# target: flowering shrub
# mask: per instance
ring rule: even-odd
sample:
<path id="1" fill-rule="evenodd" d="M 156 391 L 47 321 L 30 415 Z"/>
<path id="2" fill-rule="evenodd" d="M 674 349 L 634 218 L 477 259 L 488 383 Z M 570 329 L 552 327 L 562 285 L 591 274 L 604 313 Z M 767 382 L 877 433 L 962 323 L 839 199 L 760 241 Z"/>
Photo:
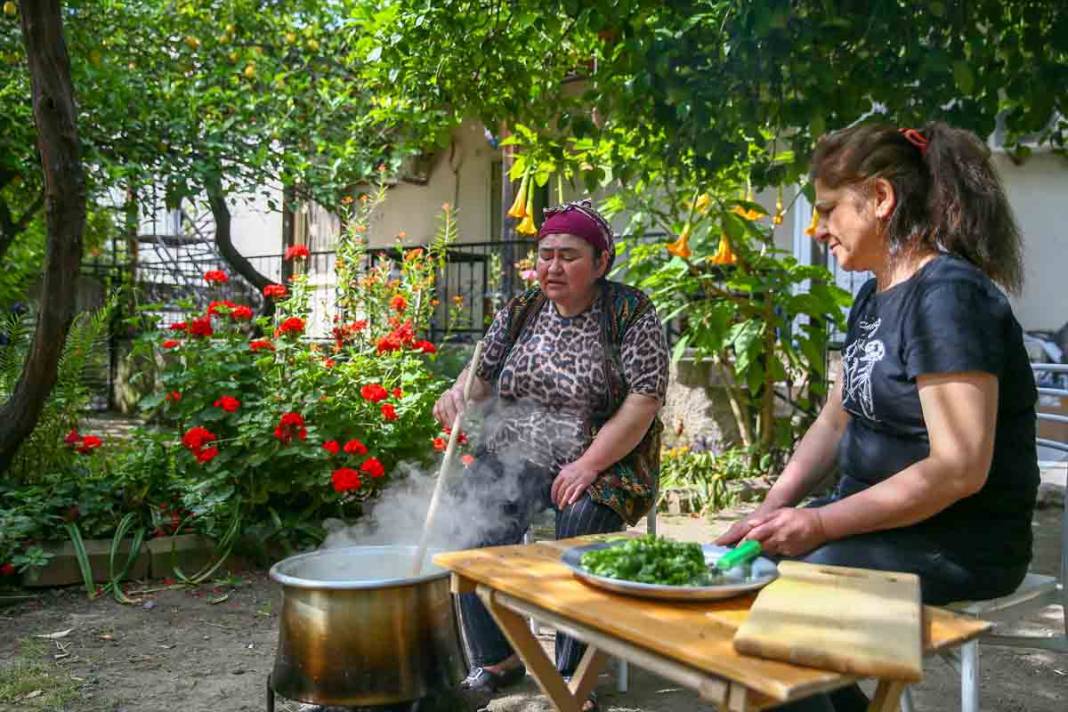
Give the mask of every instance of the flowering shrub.
<path id="1" fill-rule="evenodd" d="M 367 271 L 362 225 L 373 204 L 363 204 L 339 246 L 337 263 L 340 291 L 331 342 L 325 345 L 305 340 L 311 289 L 299 266 L 307 250 L 290 250 L 296 273 L 289 285 L 269 285 L 262 292 L 276 303 L 275 316 L 252 318 L 248 306 L 214 300 L 204 313 L 193 312 L 146 338 L 148 345 L 163 352 L 162 390 L 144 399 L 143 406 L 172 425 L 181 446 L 177 454 L 178 477 L 186 483 L 182 506 L 199 515 L 239 506 L 243 516 L 261 522 L 281 520 L 286 512 L 314 525 L 324 516 L 358 517 L 361 505 L 396 477 L 401 461 L 428 462 L 434 453 L 431 443 L 438 430 L 430 412 L 445 383 L 429 369 L 429 361 L 437 357 L 434 344 L 419 336 L 429 321 L 436 272 L 455 229 L 450 211 L 446 208 L 439 234 L 432 245 L 402 252 L 397 265 L 381 264 Z M 224 283 L 227 275 L 205 274 L 209 284 Z"/>

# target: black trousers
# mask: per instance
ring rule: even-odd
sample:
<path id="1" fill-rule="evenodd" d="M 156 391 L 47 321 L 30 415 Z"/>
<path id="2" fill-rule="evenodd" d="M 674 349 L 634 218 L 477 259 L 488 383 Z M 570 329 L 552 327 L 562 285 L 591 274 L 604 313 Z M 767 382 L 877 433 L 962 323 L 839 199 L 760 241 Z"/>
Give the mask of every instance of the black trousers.
<path id="1" fill-rule="evenodd" d="M 525 461 L 503 461 L 494 455 L 482 453 L 463 478 L 457 478 L 457 489 L 452 495 L 464 498 L 477 497 L 486 515 L 484 526 L 472 548 L 519 544 L 535 516 L 549 507 L 555 510 L 555 537 L 559 539 L 589 534 L 619 531 L 623 528 L 623 520 L 613 509 L 593 501 L 588 495 L 561 510 L 551 505 L 550 490 L 555 473 Z M 461 619 L 473 667 L 497 664 L 515 652 L 476 593 L 459 594 Z M 585 645 L 568 636 L 557 633 L 555 645 L 557 669 L 564 675 L 573 674 L 585 650 Z"/>

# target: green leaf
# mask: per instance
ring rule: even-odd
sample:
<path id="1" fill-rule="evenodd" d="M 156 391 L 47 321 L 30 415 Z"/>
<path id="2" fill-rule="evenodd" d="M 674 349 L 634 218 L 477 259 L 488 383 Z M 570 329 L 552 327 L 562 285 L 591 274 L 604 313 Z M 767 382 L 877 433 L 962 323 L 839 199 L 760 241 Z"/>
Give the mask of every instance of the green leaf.
<path id="1" fill-rule="evenodd" d="M 954 79 L 957 86 L 963 94 L 970 95 L 975 87 L 975 77 L 971 68 L 967 62 L 960 60 L 953 62 L 952 68 Z"/>

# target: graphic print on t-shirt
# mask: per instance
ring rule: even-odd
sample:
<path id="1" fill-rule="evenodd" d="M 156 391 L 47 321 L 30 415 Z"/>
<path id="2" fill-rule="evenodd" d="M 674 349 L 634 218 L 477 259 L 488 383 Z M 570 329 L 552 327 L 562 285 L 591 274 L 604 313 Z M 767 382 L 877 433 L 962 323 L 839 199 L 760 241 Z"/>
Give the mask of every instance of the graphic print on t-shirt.
<path id="1" fill-rule="evenodd" d="M 885 357 L 885 346 L 882 340 L 874 338 L 881 324 L 881 317 L 871 321 L 861 318 L 858 324 L 861 334 L 845 350 L 843 357 L 843 401 L 858 403 L 864 416 L 873 421 L 879 420 L 875 415 L 871 380 L 873 367 Z"/>

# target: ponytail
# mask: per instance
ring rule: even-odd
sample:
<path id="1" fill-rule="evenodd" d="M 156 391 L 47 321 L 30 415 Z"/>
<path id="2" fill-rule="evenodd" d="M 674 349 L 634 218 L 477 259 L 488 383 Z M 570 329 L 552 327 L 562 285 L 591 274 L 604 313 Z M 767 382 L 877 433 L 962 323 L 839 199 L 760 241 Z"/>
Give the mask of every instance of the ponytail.
<path id="1" fill-rule="evenodd" d="M 924 127 L 923 132 L 929 142 L 926 161 L 931 178 L 928 206 L 931 239 L 943 250 L 961 256 L 976 265 L 988 276 L 1011 292 L 1019 293 L 1023 283 L 1021 236 L 1004 190 L 991 162 L 989 148 L 971 132 L 953 128 L 941 122 L 933 122 Z"/>
<path id="2" fill-rule="evenodd" d="M 973 133 L 932 121 L 919 132 L 878 124 L 860 124 L 823 136 L 813 153 L 810 176 L 833 188 L 881 177 L 892 183 L 897 203 L 887 225 L 887 242 L 892 255 L 906 254 L 921 247 L 949 252 L 971 262 L 1009 292 L 1018 293 L 1023 283 L 1021 237 L 1002 186 L 990 160 L 990 151 Z"/>

